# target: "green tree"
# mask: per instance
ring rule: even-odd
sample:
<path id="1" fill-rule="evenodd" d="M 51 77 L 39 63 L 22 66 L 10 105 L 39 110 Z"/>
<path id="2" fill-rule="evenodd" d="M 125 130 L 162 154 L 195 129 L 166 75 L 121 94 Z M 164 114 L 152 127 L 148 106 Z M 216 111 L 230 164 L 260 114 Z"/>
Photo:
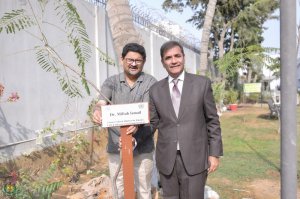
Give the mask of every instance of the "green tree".
<path id="1" fill-rule="evenodd" d="M 212 52 L 214 55 L 214 59 L 222 58 L 224 54 L 236 48 L 244 48 L 251 45 L 260 45 L 263 40 L 262 35 L 264 29 L 263 25 L 266 20 L 272 17 L 271 15 L 278 6 L 278 1 L 274 0 L 222 0 L 216 2 L 215 12 L 210 33 L 210 37 Z M 181 11 L 188 6 L 194 10 L 194 14 L 188 21 L 193 23 L 199 29 L 204 28 L 206 11 L 210 2 L 209 0 L 188 1 L 190 0 L 184 1 L 180 0 L 174 1 L 170 0 L 166 0 L 163 5 L 163 8 L 167 10 L 169 9 Z M 226 78 L 225 74 L 219 74 L 219 79 L 223 79 Z"/>
<path id="2" fill-rule="evenodd" d="M 101 94 L 100 90 L 90 81 L 86 79 L 85 68 L 87 63 L 91 55 L 91 48 L 94 47 L 89 38 L 85 26 L 78 13 L 75 6 L 67 0 L 56 0 L 54 1 L 40 0 L 36 2 L 39 6 L 39 10 L 33 9 L 32 3 L 28 0 L 28 9 L 19 9 L 6 12 L 0 19 L 0 34 L 4 32 L 8 34 L 14 34 L 20 31 L 24 31 L 38 40 L 38 44 L 34 47 L 37 63 L 46 71 L 52 73 L 55 75 L 60 84 L 62 91 L 70 97 L 78 96 L 82 97 L 81 87 L 83 86 L 87 94 L 90 94 L 89 85 L 93 87 L 97 92 Z M 65 62 L 56 49 L 56 47 L 62 44 L 50 43 L 47 38 L 47 29 L 48 27 L 56 28 L 54 29 L 65 33 L 66 42 L 72 47 L 77 62 L 77 66 L 71 66 Z M 59 19 L 61 24 L 54 24 L 48 21 L 44 17 L 46 12 L 49 12 L 50 8 L 55 8 L 52 10 Z M 100 59 L 112 65 L 115 63 L 97 48 L 101 55 Z M 78 82 L 78 78 L 82 83 Z M 38 34 L 30 33 L 34 32 Z"/>
<path id="3" fill-rule="evenodd" d="M 217 0 L 209 0 L 208 2 L 206 1 L 202 1 L 204 2 L 203 6 L 206 6 L 205 12 L 205 16 L 204 18 L 202 36 L 201 40 L 200 57 L 200 67 L 199 65 L 201 75 L 205 75 L 206 71 L 207 71 L 208 59 L 208 53 L 209 43 L 210 33 L 212 25 L 214 15 L 217 2 Z M 185 5 L 179 0 L 176 3 L 171 0 L 166 0 L 163 4 L 163 8 L 166 10 L 171 9 L 176 9 L 181 12 L 183 6 L 189 6 L 193 9 L 197 9 L 198 8 L 198 4 L 202 2 L 200 1 L 186 1 Z"/>
<path id="4" fill-rule="evenodd" d="M 244 48 L 236 48 L 226 53 L 223 57 L 219 59 L 214 62 L 220 71 L 227 79 L 227 83 L 226 88 L 234 87 L 236 82 L 232 81 L 237 78 L 238 69 L 242 69 L 247 71 L 247 75 L 246 80 L 247 83 L 253 82 L 257 82 L 261 77 L 262 73 L 262 67 L 264 66 L 268 68 L 277 67 L 276 63 L 278 63 L 278 59 L 271 56 L 270 53 L 278 50 L 274 48 L 263 48 L 259 45 L 252 45 Z"/>
<path id="5" fill-rule="evenodd" d="M 271 15 L 274 10 L 278 7 L 278 2 L 273 0 L 269 0 L 243 1 L 238 1 L 232 0 L 225 4 L 220 5 L 217 13 L 215 19 L 220 21 L 215 24 L 223 24 L 222 27 L 216 26 L 213 28 L 214 32 L 212 39 L 213 46 L 215 53 L 215 59 L 221 59 L 227 53 L 231 51 L 236 48 L 240 48 L 244 49 L 251 46 L 260 46 L 263 40 L 262 34 L 264 29 L 263 25 L 266 20 L 272 17 Z M 255 63 L 249 61 L 250 59 L 243 59 L 243 67 L 247 72 L 247 81 L 254 81 L 259 78 L 257 77 L 262 75 L 262 67 L 264 64 L 255 62 Z M 256 54 L 260 54 L 262 48 L 253 49 L 258 50 Z M 254 56 L 253 55 L 252 51 L 245 51 L 248 52 L 250 57 Z M 222 74 L 223 78 L 227 78 L 225 74 Z"/>

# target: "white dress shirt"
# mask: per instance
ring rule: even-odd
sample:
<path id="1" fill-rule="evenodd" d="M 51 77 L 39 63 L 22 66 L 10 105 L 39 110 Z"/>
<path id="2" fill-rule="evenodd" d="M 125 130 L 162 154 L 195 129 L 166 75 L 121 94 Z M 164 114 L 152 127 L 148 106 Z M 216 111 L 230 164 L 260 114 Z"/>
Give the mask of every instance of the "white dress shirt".
<path id="1" fill-rule="evenodd" d="M 169 87 L 170 93 L 171 95 L 172 93 L 172 91 L 174 84 L 172 81 L 174 80 L 172 79 L 177 79 L 179 80 L 177 84 L 177 86 L 180 92 L 181 95 L 182 93 L 183 84 L 184 78 L 184 71 L 176 78 L 172 78 L 174 77 L 168 76 Z"/>

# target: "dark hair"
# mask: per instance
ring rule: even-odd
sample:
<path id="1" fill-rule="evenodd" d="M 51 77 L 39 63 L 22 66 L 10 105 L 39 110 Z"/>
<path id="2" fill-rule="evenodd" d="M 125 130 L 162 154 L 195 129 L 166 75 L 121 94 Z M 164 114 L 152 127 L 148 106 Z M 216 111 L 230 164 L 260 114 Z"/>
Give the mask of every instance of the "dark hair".
<path id="1" fill-rule="evenodd" d="M 164 53 L 168 50 L 174 47 L 178 46 L 180 48 L 183 55 L 183 56 L 185 55 L 184 52 L 182 45 L 178 42 L 176 41 L 170 41 L 166 42 L 161 46 L 160 51 L 161 58 L 163 58 Z"/>
<path id="2" fill-rule="evenodd" d="M 127 44 L 123 47 L 122 56 L 123 59 L 127 54 L 128 52 L 133 51 L 131 52 L 136 52 L 140 54 L 141 54 L 141 55 L 145 61 L 146 57 L 146 55 L 145 48 L 139 44 L 135 43 L 129 43 Z"/>

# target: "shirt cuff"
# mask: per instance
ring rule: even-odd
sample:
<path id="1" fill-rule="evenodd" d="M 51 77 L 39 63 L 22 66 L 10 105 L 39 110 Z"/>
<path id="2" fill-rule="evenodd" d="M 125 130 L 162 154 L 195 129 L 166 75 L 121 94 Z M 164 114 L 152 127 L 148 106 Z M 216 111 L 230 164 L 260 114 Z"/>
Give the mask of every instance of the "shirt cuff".
<path id="1" fill-rule="evenodd" d="M 136 148 L 137 144 L 137 142 L 135 138 L 133 136 L 134 142 L 133 150 Z"/>

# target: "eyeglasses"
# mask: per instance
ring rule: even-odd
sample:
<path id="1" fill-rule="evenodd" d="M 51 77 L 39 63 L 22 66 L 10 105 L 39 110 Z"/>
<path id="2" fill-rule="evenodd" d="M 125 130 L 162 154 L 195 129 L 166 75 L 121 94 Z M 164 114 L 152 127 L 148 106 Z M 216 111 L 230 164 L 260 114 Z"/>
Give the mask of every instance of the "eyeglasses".
<path id="1" fill-rule="evenodd" d="M 142 64 L 144 60 L 138 59 L 125 58 L 127 64 L 133 64 L 135 62 L 137 64 Z"/>

